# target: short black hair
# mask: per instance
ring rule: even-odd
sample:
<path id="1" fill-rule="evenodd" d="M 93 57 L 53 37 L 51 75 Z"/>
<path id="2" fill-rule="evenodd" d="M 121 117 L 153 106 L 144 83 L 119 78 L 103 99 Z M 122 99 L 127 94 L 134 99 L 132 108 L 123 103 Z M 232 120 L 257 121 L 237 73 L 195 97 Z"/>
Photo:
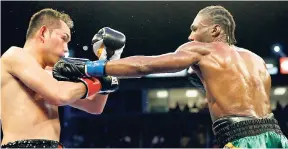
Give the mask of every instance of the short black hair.
<path id="1" fill-rule="evenodd" d="M 69 28 L 73 28 L 74 25 L 72 20 L 70 16 L 67 14 L 50 8 L 46 8 L 37 12 L 31 17 L 26 35 L 26 39 L 28 39 L 34 36 L 34 35 L 39 28 L 44 25 L 47 25 L 49 29 L 52 29 L 58 27 L 60 24 L 60 20 L 64 21 L 67 25 Z"/>
<path id="2" fill-rule="evenodd" d="M 199 15 L 200 14 L 208 15 L 211 19 L 212 22 L 218 24 L 223 28 L 225 33 L 227 36 L 227 42 L 230 44 L 236 44 L 235 31 L 235 27 L 236 27 L 234 19 L 230 12 L 222 6 L 208 6 L 199 11 Z"/>

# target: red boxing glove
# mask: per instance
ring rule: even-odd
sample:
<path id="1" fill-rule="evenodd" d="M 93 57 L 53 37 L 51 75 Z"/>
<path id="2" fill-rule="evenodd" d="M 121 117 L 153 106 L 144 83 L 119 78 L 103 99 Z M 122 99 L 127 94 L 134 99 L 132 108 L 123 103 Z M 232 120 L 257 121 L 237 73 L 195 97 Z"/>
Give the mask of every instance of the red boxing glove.
<path id="1" fill-rule="evenodd" d="M 83 82 L 85 84 L 86 88 L 86 93 L 81 99 L 87 98 L 88 97 L 98 92 L 99 92 L 102 87 L 101 82 L 96 78 L 90 77 L 92 78 L 82 78 L 80 79 L 82 83 Z"/>

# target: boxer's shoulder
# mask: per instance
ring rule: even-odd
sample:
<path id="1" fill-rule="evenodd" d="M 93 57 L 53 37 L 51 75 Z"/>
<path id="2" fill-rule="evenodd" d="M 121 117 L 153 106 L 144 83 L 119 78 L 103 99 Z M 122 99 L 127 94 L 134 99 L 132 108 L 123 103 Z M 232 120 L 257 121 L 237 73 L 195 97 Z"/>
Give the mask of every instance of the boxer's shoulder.
<path id="1" fill-rule="evenodd" d="M 10 49 L 9 47 L 5 53 L 6 53 L 10 54 L 21 50 L 24 49 L 16 46 L 15 46 L 11 46 Z"/>
<path id="2" fill-rule="evenodd" d="M 25 56 L 23 49 L 23 48 L 18 47 L 14 46 L 12 46 L 2 55 L 1 59 L 5 61 L 13 59 L 14 57 L 19 55 L 20 57 L 20 55 Z"/>
<path id="3" fill-rule="evenodd" d="M 190 46 L 205 47 L 209 47 L 207 48 L 211 47 L 209 48 L 215 47 L 213 46 L 217 44 L 213 43 L 207 43 L 195 41 L 191 41 L 187 42 L 181 45 L 181 46 L 185 47 L 184 46 L 188 47 L 186 46 Z"/>
<path id="4" fill-rule="evenodd" d="M 1 75 L 2 73 L 1 77 L 3 81 L 1 82 L 5 84 L 5 82 L 9 81 L 12 77 L 10 73 L 9 72 L 11 69 L 12 68 L 10 62 L 11 64 L 11 60 L 13 60 L 13 55 L 15 55 L 16 51 L 21 49 L 21 48 L 14 46 L 11 47 L 4 53 L 3 54 L 1 57 Z"/>
<path id="5" fill-rule="evenodd" d="M 188 52 L 192 52 L 196 53 L 195 52 L 202 55 L 207 55 L 211 53 L 214 49 L 213 44 L 209 43 L 206 43 L 194 41 L 189 41 L 191 42 L 187 42 L 178 47 L 176 51 L 178 52 L 181 51 Z"/>
<path id="6" fill-rule="evenodd" d="M 248 57 L 254 59 L 261 60 L 259 61 L 264 61 L 260 56 L 253 52 L 247 49 L 241 47 L 237 47 L 235 46 L 236 51 L 243 57 Z"/>
<path id="7" fill-rule="evenodd" d="M 7 64 L 8 66 L 10 62 L 12 57 L 13 57 L 13 56 L 15 52 L 16 49 L 17 51 L 18 47 L 13 46 L 11 47 L 8 49 L 7 49 L 6 53 L 5 51 L 1 57 L 1 61 L 2 69 L 6 67 L 7 67 Z"/>
<path id="8" fill-rule="evenodd" d="M 28 52 L 27 52 L 22 48 L 14 46 L 12 46 L 2 55 L 1 60 L 2 67 L 6 67 L 6 71 L 9 72 L 10 72 L 17 68 L 14 66 L 21 64 L 23 64 L 25 61 L 26 65 L 27 63 L 31 63 L 31 61 L 35 61 L 36 63 L 36 60 L 33 60 L 33 59 L 32 55 L 28 54 Z"/>

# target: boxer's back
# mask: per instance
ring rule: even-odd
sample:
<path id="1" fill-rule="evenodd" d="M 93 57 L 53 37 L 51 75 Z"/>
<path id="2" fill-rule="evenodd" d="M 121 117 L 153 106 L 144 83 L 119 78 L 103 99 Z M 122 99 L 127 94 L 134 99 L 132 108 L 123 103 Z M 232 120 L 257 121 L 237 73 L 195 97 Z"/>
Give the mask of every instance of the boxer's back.
<path id="1" fill-rule="evenodd" d="M 201 71 L 201 73 L 202 81 L 207 92 L 207 98 L 208 100 L 212 118 L 215 119 L 223 116 L 232 115 L 240 115 L 260 117 L 264 117 L 271 112 L 270 107 L 269 94 L 270 96 L 271 79 L 269 74 L 266 69 L 264 61 L 257 55 L 247 50 L 221 43 L 215 43 L 213 52 L 201 60 L 199 64 Z"/>
<path id="2" fill-rule="evenodd" d="M 13 59 L 13 51 L 7 51 L 7 53 L 4 53 L 1 58 L 1 113 L 2 127 L 4 136 L 2 142 L 4 144 L 18 140 L 27 139 L 40 139 L 59 140 L 60 130 L 60 125 L 58 117 L 58 107 L 47 104 L 41 97 L 33 91 L 27 87 L 18 79 L 9 74 L 7 70 L 12 69 L 5 61 L 6 58 Z M 20 50 L 11 48 L 8 50 Z M 37 77 L 37 74 L 34 75 Z"/>

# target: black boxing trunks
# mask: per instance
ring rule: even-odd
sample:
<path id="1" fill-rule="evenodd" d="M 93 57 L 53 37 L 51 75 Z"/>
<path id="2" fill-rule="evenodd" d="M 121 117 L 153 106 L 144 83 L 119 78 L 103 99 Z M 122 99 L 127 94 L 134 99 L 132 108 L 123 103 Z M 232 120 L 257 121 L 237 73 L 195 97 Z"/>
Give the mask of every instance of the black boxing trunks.
<path id="1" fill-rule="evenodd" d="M 12 142 L 6 143 L 8 144 L 1 145 L 1 148 L 64 148 L 64 147 L 60 142 L 51 140 L 34 139 L 29 139 L 25 140 L 20 140 Z"/>
<path id="2" fill-rule="evenodd" d="M 220 147 L 229 148 L 288 148 L 288 143 L 287 139 L 283 134 L 279 126 L 277 121 L 271 113 L 268 117 L 262 119 L 258 119 L 253 117 L 239 116 L 229 116 L 217 119 L 212 125 L 214 134 L 216 136 L 216 140 Z"/>

